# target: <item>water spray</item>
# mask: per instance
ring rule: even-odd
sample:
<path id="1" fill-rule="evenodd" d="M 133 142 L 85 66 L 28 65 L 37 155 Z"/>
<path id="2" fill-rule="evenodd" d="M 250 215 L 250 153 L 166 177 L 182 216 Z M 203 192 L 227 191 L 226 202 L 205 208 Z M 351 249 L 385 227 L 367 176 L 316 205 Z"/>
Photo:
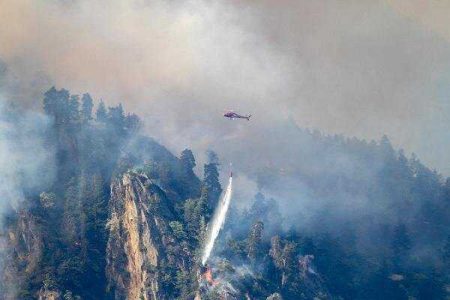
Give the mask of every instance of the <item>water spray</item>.
<path id="1" fill-rule="evenodd" d="M 210 256 L 214 246 L 215 241 L 217 238 L 221 229 L 222 229 L 224 224 L 227 212 L 228 211 L 232 195 L 232 170 L 230 173 L 229 182 L 225 192 L 222 198 L 219 203 L 219 204 L 215 211 L 212 219 L 208 227 L 206 243 L 203 251 L 202 258 L 202 265 L 205 265 Z"/>

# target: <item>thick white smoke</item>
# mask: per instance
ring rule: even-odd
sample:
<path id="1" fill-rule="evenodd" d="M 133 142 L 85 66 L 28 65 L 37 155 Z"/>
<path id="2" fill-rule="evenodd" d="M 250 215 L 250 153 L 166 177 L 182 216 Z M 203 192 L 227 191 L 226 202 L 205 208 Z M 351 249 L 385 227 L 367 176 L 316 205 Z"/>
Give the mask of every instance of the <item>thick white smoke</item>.
<path id="1" fill-rule="evenodd" d="M 205 265 L 210 256 L 214 246 L 215 241 L 217 238 L 221 229 L 223 227 L 232 196 L 232 177 L 230 177 L 229 182 L 223 197 L 220 202 L 216 209 L 213 217 L 208 228 L 207 237 L 206 243 L 203 251 L 202 260 L 202 265 Z"/>
<path id="2" fill-rule="evenodd" d="M 53 157 L 53 149 L 45 144 L 45 131 L 49 128 L 51 121 L 42 114 L 31 111 L 19 110 L 10 103 L 3 99 L 0 94 L 0 172 L 1 176 L 0 185 L 0 219 L 7 208 L 15 208 L 23 199 L 25 190 L 42 190 L 52 182 L 54 173 Z"/>
<path id="3" fill-rule="evenodd" d="M 10 211 L 18 209 L 21 202 L 25 200 L 28 192 L 45 191 L 48 186 L 53 182 L 54 174 L 54 154 L 53 150 L 50 146 L 45 144 L 44 136 L 51 124 L 51 120 L 39 113 L 17 109 L 13 104 L 5 100 L 0 93 L 0 276 L 6 276 L 4 264 L 8 260 L 6 242 L 7 238 L 6 231 L 4 227 L 4 216 Z M 3 289 L 3 283 L 0 283 L 0 295 L 5 295 Z"/>

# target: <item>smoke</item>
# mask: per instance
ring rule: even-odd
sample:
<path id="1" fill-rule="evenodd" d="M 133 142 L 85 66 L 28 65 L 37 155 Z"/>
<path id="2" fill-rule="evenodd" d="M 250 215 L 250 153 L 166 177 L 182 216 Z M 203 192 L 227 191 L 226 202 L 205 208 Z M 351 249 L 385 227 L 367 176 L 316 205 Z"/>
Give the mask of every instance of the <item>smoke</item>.
<path id="1" fill-rule="evenodd" d="M 122 102 L 127 110 L 136 112 L 142 117 L 149 135 L 176 152 L 188 147 L 196 153 L 214 149 L 224 161 L 233 161 L 240 181 L 233 192 L 242 202 L 259 189 L 279 202 L 287 223 L 300 224 L 306 228 L 320 213 L 331 227 L 350 219 L 370 215 L 385 216 L 386 207 L 371 205 L 367 190 L 352 195 L 342 187 L 339 194 L 318 199 L 303 175 L 327 174 L 319 170 L 340 170 L 355 182 L 371 182 L 381 166 L 372 164 L 361 170 L 352 155 L 314 143 L 305 135 L 298 134 L 298 127 L 315 128 L 330 134 L 341 134 L 372 140 L 387 134 L 395 146 L 405 148 L 407 154 L 415 151 L 421 160 L 448 176 L 450 158 L 448 133 L 450 129 L 449 82 L 450 59 L 448 5 L 439 2 L 366 0 L 352 1 L 265 0 L 261 1 L 204 1 L 88 0 L 62 1 L 2 0 L 0 4 L 0 17 L 5 25 L 0 27 L 0 85 L 8 99 L 27 107 L 40 108 L 41 94 L 52 85 L 69 89 L 73 93 L 89 92 L 97 99 L 103 99 L 110 105 Z M 228 121 L 221 116 L 228 109 L 253 116 L 250 122 Z M 205 157 L 199 156 L 196 166 L 200 166 Z M 336 184 L 321 177 L 318 182 Z"/>
<path id="2" fill-rule="evenodd" d="M 225 108 L 255 115 L 252 125 L 262 130 L 261 124 L 278 122 L 290 116 L 302 127 L 314 127 L 330 133 L 338 133 L 372 139 L 387 133 L 396 145 L 417 153 L 428 163 L 444 172 L 449 161 L 447 132 L 449 124 L 448 90 L 437 92 L 449 83 L 448 73 L 450 53 L 448 33 L 448 6 L 435 1 L 424 9 L 418 1 L 409 3 L 388 1 L 330 1 L 326 3 L 314 1 L 193 1 L 111 1 L 97 0 L 57 1 L 5 0 L 0 3 L 0 16 L 5 25 L 0 30 L 0 58 L 8 70 L 7 90 L 16 101 L 37 107 L 39 95 L 52 84 L 80 93 L 86 91 L 111 103 L 124 102 L 129 109 L 139 111 L 145 120 L 149 132 L 173 150 L 180 150 L 188 146 L 200 153 L 220 139 L 241 135 L 251 142 L 250 132 L 238 126 L 229 133 L 223 122 L 217 120 Z"/>
<path id="3" fill-rule="evenodd" d="M 3 99 L 0 100 L 0 171 L 2 178 L 0 185 L 0 196 L 2 200 L 0 203 L 0 216 L 8 209 L 17 209 L 19 203 L 24 200 L 27 192 L 40 191 L 46 188 L 52 181 L 54 173 L 53 162 L 53 151 L 45 142 L 44 136 L 47 128 L 49 128 L 50 121 L 39 113 L 21 110 L 17 108 Z"/>
<path id="4" fill-rule="evenodd" d="M 78 93 L 88 92 L 97 100 L 104 99 L 109 106 L 122 102 L 126 110 L 138 113 L 145 123 L 147 133 L 176 153 L 187 147 L 199 154 L 208 149 L 215 149 L 222 161 L 234 161 L 236 173 L 233 205 L 244 206 L 258 190 L 275 199 L 280 206 L 285 226 L 296 225 L 305 234 L 314 231 L 342 234 L 347 226 L 353 227 L 364 254 L 368 248 L 378 255 L 384 232 L 376 232 L 377 224 L 390 225 L 400 221 L 390 211 L 382 197 L 370 198 L 369 182 L 374 182 L 381 165 L 369 164 L 362 168 L 354 156 L 324 144 L 314 143 L 307 135 L 299 133 L 299 128 L 315 128 L 330 134 L 342 134 L 372 140 L 387 134 L 396 146 L 417 154 L 426 163 L 448 176 L 450 161 L 450 105 L 450 48 L 449 21 L 450 7 L 442 1 L 367 0 L 353 1 L 265 0 L 259 1 L 211 0 L 170 1 L 158 0 L 41 0 L 0 0 L 0 87 L 3 97 L 24 109 L 10 110 L 0 99 L 0 215 L 21 203 L 29 190 L 44 191 L 53 176 L 53 154 L 43 138 L 50 121 L 40 114 L 42 94 L 53 85 Z M 222 210 L 210 226 L 211 231 L 202 259 L 203 265 L 207 261 L 223 223 L 228 207 L 219 206 Z M 227 120 L 222 117 L 223 111 L 231 109 L 242 114 L 252 114 L 251 121 Z M 415 201 L 405 209 L 403 218 L 407 220 L 423 202 Z M 339 185 L 347 179 L 360 190 Z M 204 157 L 198 156 L 197 166 L 201 166 Z M 341 177 L 333 176 L 336 169 Z"/>
<path id="5" fill-rule="evenodd" d="M 229 208 L 233 190 L 232 186 L 232 182 L 233 178 L 230 176 L 228 185 L 225 192 L 216 209 L 208 227 L 207 237 L 202 257 L 202 265 L 205 265 L 210 256 L 212 251 L 214 247 L 214 244 L 225 222 L 227 212 Z"/>
<path id="6" fill-rule="evenodd" d="M 245 293 L 245 289 L 239 289 L 245 287 L 245 283 L 251 282 L 255 279 L 255 275 L 249 266 L 245 265 L 234 266 L 225 260 L 211 259 L 214 261 L 207 268 L 200 281 L 200 291 L 206 295 L 214 295 L 215 292 L 225 299 L 237 299 Z"/>
<path id="7" fill-rule="evenodd" d="M 20 204 L 25 200 L 28 195 L 45 190 L 51 184 L 54 175 L 53 150 L 44 143 L 45 130 L 50 126 L 50 121 L 39 113 L 19 109 L 0 95 L 0 172 L 1 176 L 0 185 L 0 261 L 1 273 L 8 272 L 4 265 L 6 257 L 4 252 L 7 250 L 4 223 L 4 218 L 7 213 L 20 208 Z M 5 282 L 0 285 L 0 294 L 2 294 Z"/>

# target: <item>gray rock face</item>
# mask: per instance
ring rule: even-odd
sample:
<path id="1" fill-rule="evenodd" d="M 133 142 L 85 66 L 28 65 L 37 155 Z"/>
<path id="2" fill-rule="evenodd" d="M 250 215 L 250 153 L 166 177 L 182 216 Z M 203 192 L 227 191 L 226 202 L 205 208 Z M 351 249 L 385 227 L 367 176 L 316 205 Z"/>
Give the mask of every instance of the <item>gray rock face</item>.
<path id="1" fill-rule="evenodd" d="M 161 189 L 145 176 L 133 174 L 125 174 L 121 180 L 116 180 L 111 187 L 111 199 L 109 205 L 109 219 L 107 225 L 109 236 L 107 247 L 107 273 L 109 288 L 116 299 L 168 299 L 167 292 L 161 288 L 162 272 L 166 266 L 176 266 L 183 269 L 183 263 L 179 256 L 173 254 L 177 252 L 176 241 L 170 228 L 169 223 L 174 217 L 168 206 L 165 194 Z"/>

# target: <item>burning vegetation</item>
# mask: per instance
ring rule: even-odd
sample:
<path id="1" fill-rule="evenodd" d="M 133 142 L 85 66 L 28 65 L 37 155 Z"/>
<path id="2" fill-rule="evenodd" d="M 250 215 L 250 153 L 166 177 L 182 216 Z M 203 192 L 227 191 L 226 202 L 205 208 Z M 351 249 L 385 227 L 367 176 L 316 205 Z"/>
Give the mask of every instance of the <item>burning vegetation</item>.
<path id="1" fill-rule="evenodd" d="M 373 170 L 375 180 L 364 182 L 332 164 L 326 168 L 300 169 L 298 180 L 308 187 L 314 200 L 331 199 L 326 209 L 308 216 L 311 227 L 292 226 L 288 229 L 278 201 L 258 193 L 247 210 L 237 211 L 231 206 L 225 226 L 222 218 L 215 235 L 211 249 L 205 257 L 204 248 L 212 222 L 215 208 L 221 206 L 222 188 L 219 181 L 219 159 L 215 153 L 209 152 L 202 179 L 195 175 L 196 160 L 192 151 L 186 148 L 178 158 L 152 139 L 138 134 L 141 123 L 136 115 L 125 113 L 121 105 L 107 108 L 102 101 L 94 108 L 94 102 L 88 94 L 82 96 L 72 95 L 66 90 L 52 88 L 45 94 L 44 109 L 47 118 L 52 119 L 43 139 L 49 153 L 54 153 L 54 178 L 50 185 L 40 186 L 23 185 L 23 200 L 5 213 L 1 241 L 5 259 L 0 289 L 0 299 L 35 299 L 45 295 L 67 299 L 194 299 L 316 299 L 445 299 L 448 295 L 448 271 L 450 267 L 449 209 L 450 197 L 450 180 L 445 180 L 414 158 L 409 159 L 394 150 L 387 139 L 371 144 L 359 141 L 328 137 L 297 129 L 298 139 L 313 148 L 324 149 L 316 160 L 334 160 L 334 153 L 326 149 L 338 149 L 359 164 L 357 170 Z M 345 214 L 345 220 L 337 219 L 335 212 L 342 208 L 342 190 L 345 197 L 356 195 L 368 200 L 371 210 L 383 208 L 383 218 L 372 215 Z M 44 164 L 35 176 L 50 173 L 51 164 Z M 24 183 L 32 177 L 19 172 L 17 176 Z M 15 118 L 8 118 L 9 125 L 14 126 Z M 303 220 L 299 214 L 295 226 Z M 372 165 L 382 166 L 375 170 L 370 169 Z"/>

